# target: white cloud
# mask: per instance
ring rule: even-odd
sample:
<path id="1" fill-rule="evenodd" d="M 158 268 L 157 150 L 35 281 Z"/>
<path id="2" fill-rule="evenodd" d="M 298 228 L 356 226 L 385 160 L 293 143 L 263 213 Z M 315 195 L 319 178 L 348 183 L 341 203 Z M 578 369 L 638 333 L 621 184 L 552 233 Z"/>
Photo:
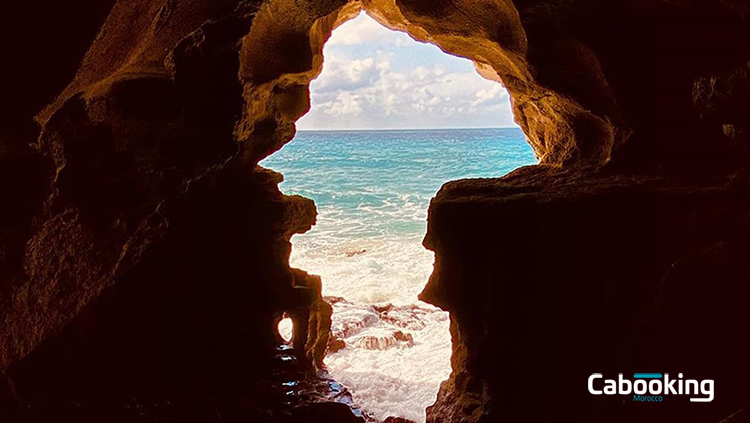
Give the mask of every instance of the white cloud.
<path id="1" fill-rule="evenodd" d="M 375 65 L 375 59 L 369 58 L 358 60 L 345 61 L 334 56 L 329 58 L 325 58 L 325 66 L 324 71 L 315 82 L 315 89 L 319 92 L 327 92 L 339 90 L 354 90 L 368 85 L 374 82 L 380 71 Z"/>
<path id="2" fill-rule="evenodd" d="M 327 41 L 327 46 L 344 45 L 354 45 L 363 44 L 375 41 L 384 36 L 388 36 L 387 32 L 392 32 L 363 13 L 360 16 L 343 24 L 335 30 L 331 38 Z"/>
<path id="3" fill-rule="evenodd" d="M 508 93 L 500 84 L 496 84 L 489 89 L 482 89 L 476 93 L 476 99 L 471 105 L 477 106 L 485 104 L 498 104 L 503 101 L 508 101 Z"/>
<path id="4" fill-rule="evenodd" d="M 396 33 L 382 27 L 364 14 L 338 28 L 325 47 L 323 73 L 311 84 L 312 110 L 298 122 L 299 129 L 433 128 L 442 127 L 509 126 L 513 124 L 507 93 L 499 83 L 486 80 L 477 74 L 470 62 L 440 52 L 436 47 L 414 42 L 404 34 Z M 405 40 L 409 41 L 408 46 L 399 46 Z"/>
<path id="5" fill-rule="evenodd" d="M 321 109 L 322 112 L 330 116 L 337 117 L 358 116 L 363 112 L 362 105 L 363 97 L 360 95 L 344 91 L 337 94 L 335 98 L 324 105 Z"/>

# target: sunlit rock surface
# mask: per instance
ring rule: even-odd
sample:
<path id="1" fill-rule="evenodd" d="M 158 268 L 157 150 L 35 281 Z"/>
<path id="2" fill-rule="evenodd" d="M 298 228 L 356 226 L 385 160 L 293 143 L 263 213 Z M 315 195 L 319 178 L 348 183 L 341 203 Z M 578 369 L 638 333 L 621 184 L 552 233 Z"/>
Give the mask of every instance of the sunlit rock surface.
<path id="1" fill-rule="evenodd" d="M 454 348 L 452 378 L 442 386 L 437 404 L 428 410 L 428 421 L 479 421 L 487 414 L 522 420 L 538 400 L 542 383 L 547 407 L 535 409 L 540 422 L 562 415 L 597 421 L 658 421 L 678 416 L 688 422 L 697 417 L 710 421 L 742 401 L 746 387 L 742 381 L 748 370 L 741 357 L 748 353 L 746 340 L 731 335 L 749 317 L 743 303 L 749 288 L 740 282 L 748 275 L 748 267 L 739 257 L 746 254 L 748 196 L 744 182 L 734 181 L 730 176 L 707 178 L 593 175 L 587 178 L 553 169 L 539 167 L 521 169 L 501 181 L 463 181 L 446 184 L 431 205 L 429 229 L 424 244 L 437 252 L 436 268 L 421 298 L 451 311 Z M 586 381 L 590 373 L 634 373 L 643 368 L 656 368 L 666 372 L 709 376 L 726 389 L 724 400 L 718 399 L 697 411 L 676 402 L 680 397 L 644 412 L 635 402 L 609 398 L 593 398 L 585 389 L 573 390 L 571 381 Z"/>
<path id="2" fill-rule="evenodd" d="M 739 0 L 657 0 L 627 1 L 496 0 L 236 1 L 75 1 L 60 6 L 8 4 L 2 41 L 9 46 L 0 156 L 0 387 L 0 416 L 5 421 L 139 421 L 144 407 L 163 421 L 315 421 L 354 421 L 360 417 L 337 401 L 287 403 L 275 394 L 273 375 L 292 361 L 302 379 L 315 384 L 330 317 L 314 279 L 288 268 L 289 238 L 314 224 L 315 206 L 304 198 L 283 196 L 276 187 L 282 176 L 255 165 L 294 136 L 294 122 L 309 108 L 308 83 L 321 70 L 323 44 L 333 27 L 364 9 L 386 25 L 475 60 L 482 75 L 503 81 L 512 97 L 516 118 L 543 163 L 498 180 L 452 182 L 443 188 L 431 205 L 426 246 L 436 252 L 436 269 L 422 297 L 452 313 L 453 373 L 427 414 L 429 422 L 562 421 L 617 422 L 719 422 L 747 418 L 749 366 L 745 327 L 748 321 L 748 166 L 747 65 L 750 55 L 748 4 Z M 656 409 L 589 396 L 584 378 L 591 373 L 644 371 L 690 372 L 716 380 L 717 398 L 697 409 L 668 403 Z M 279 356 L 277 322 L 285 312 L 295 314 L 296 353 Z M 365 325 L 352 324 L 345 338 L 365 334 Z M 405 310 L 402 333 L 414 331 Z"/>

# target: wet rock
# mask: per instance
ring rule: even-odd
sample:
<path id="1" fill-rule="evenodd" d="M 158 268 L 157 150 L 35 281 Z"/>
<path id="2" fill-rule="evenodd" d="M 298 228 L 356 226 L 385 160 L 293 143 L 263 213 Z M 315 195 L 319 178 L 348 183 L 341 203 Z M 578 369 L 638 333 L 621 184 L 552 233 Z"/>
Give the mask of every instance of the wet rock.
<path id="1" fill-rule="evenodd" d="M 392 325 L 405 329 L 412 330 L 422 330 L 425 326 L 424 320 L 426 315 L 435 311 L 412 303 L 412 305 L 392 307 L 382 311 L 380 316 L 382 320 L 387 322 Z"/>
<path id="2" fill-rule="evenodd" d="M 342 302 L 346 302 L 346 301 L 343 297 L 331 296 L 326 296 L 325 295 L 324 300 L 331 305 L 335 305 L 338 303 Z"/>
<path id="3" fill-rule="evenodd" d="M 352 304 L 344 300 L 334 303 L 334 310 L 336 315 L 336 319 L 332 324 L 331 330 L 334 335 L 339 338 L 344 339 L 352 337 L 377 324 L 380 320 L 380 316 L 371 307 Z"/>
<path id="4" fill-rule="evenodd" d="M 294 122 L 309 108 L 308 84 L 322 67 L 322 45 L 334 25 L 359 12 L 359 3 L 316 1 L 228 1 L 105 0 L 42 8 L 8 2 L 7 37 L 11 89 L 4 94 L 0 160 L 0 323 L 0 369 L 12 388 L 0 387 L 2 403 L 22 401 L 36 421 L 117 421 L 125 404 L 148 410 L 151 397 L 169 398 L 179 416 L 208 422 L 220 415 L 240 416 L 237 421 L 264 421 L 271 411 L 288 411 L 285 390 L 267 396 L 278 338 L 274 326 L 280 314 L 293 308 L 300 312 L 298 333 L 307 337 L 296 360 L 318 361 L 325 336 L 326 309 L 309 287 L 297 287 L 288 262 L 291 234 L 308 230 L 316 218 L 313 202 L 278 191 L 281 176 L 255 165 L 294 136 Z M 378 18 L 420 40 L 436 43 L 446 52 L 476 59 L 480 73 L 507 86 L 517 121 L 543 164 L 496 180 L 469 180 L 447 184 L 432 202 L 426 245 L 437 253 L 435 271 L 422 297 L 451 312 L 454 372 L 428 414 L 429 422 L 546 421 L 574 418 L 608 422 L 721 421 L 747 405 L 749 376 L 744 331 L 748 249 L 742 223 L 747 210 L 747 168 L 750 37 L 747 2 L 739 0 L 539 1 L 374 1 L 361 2 Z M 595 371 L 621 372 L 633 365 L 667 369 L 676 356 L 684 370 L 707 370 L 722 392 L 712 404 L 663 416 L 616 404 L 599 404 L 569 384 Z M 374 325 L 417 328 L 420 310 L 357 310 L 337 300 L 351 324 L 332 328 L 340 339 L 356 336 Z M 545 407 L 539 407 L 538 380 L 546 381 Z M 337 415 L 341 406 L 316 406 Z"/>
<path id="5" fill-rule="evenodd" d="M 375 311 L 382 314 L 387 312 L 393 309 L 394 306 L 392 304 L 388 303 L 383 305 L 374 304 L 372 307 Z"/>
<path id="6" fill-rule="evenodd" d="M 414 342 L 413 336 L 411 334 L 402 332 L 403 331 L 395 331 L 393 335 L 396 340 L 399 341 L 404 342 L 409 346 L 413 346 Z"/>
<path id="7" fill-rule="evenodd" d="M 342 339 L 333 336 L 329 338 L 327 353 L 334 353 L 346 347 L 346 342 Z"/>
<path id="8" fill-rule="evenodd" d="M 349 257 L 354 257 L 366 253 L 367 251 L 366 249 L 363 249 L 359 250 L 347 251 L 345 254 L 346 257 L 351 258 Z"/>
<path id="9" fill-rule="evenodd" d="M 413 346 L 414 342 L 412 335 L 398 330 L 394 331 L 386 328 L 373 328 L 353 338 L 350 342 L 354 347 L 375 350 L 384 350 L 399 346 L 404 346 L 409 347 Z"/>

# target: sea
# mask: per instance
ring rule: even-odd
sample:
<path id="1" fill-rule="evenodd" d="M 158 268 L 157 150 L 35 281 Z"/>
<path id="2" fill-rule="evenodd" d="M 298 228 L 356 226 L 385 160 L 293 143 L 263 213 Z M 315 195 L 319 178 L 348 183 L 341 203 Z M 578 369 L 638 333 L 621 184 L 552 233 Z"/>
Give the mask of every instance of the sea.
<path id="1" fill-rule="evenodd" d="M 417 296 L 425 285 L 433 267 L 434 254 L 422 246 L 430 200 L 445 182 L 459 179 L 500 177 L 519 167 L 538 163 L 533 152 L 519 128 L 491 129 L 384 130 L 362 131 L 299 131 L 294 139 L 259 164 L 284 174 L 284 182 L 279 186 L 284 194 L 298 194 L 315 200 L 318 211 L 317 223 L 310 232 L 292 237 L 291 265 L 322 277 L 324 295 L 334 308 L 332 329 L 338 350 L 327 355 L 325 363 L 332 376 L 348 388 L 363 411 L 379 421 L 389 416 L 403 417 L 420 423 L 425 421 L 425 408 L 434 403 L 440 385 L 450 374 L 451 342 L 448 313 L 418 300 Z M 282 323 L 280 331 L 290 331 L 289 327 Z"/>

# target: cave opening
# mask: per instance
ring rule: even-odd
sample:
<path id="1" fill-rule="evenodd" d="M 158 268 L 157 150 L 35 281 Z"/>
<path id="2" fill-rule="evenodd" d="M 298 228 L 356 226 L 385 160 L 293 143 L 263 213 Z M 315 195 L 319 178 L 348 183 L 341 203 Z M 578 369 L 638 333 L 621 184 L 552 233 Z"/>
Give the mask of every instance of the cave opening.
<path id="1" fill-rule="evenodd" d="M 290 267 L 291 263 L 317 273 L 345 266 L 328 264 L 328 258 L 347 264 L 353 273 L 337 287 L 365 296 L 336 302 L 338 319 L 344 305 L 391 331 L 381 315 L 405 310 L 385 296 L 416 274 L 409 252 L 423 253 L 418 235 L 389 237 L 400 246 L 379 267 L 369 265 L 379 249 L 344 231 L 346 219 L 331 218 L 319 197 L 320 223 L 311 231 L 317 209 L 311 199 L 280 192 L 281 175 L 256 165 L 298 151 L 292 165 L 318 160 L 302 183 L 330 183 L 335 175 L 352 184 L 368 175 L 370 191 L 391 189 L 393 178 L 409 189 L 387 203 L 403 213 L 405 203 L 421 203 L 400 230 L 423 229 L 426 202 L 443 181 L 471 175 L 438 174 L 468 158 L 474 164 L 497 163 L 488 147 L 456 151 L 433 132 L 386 131 L 377 143 L 369 131 L 348 151 L 355 160 L 337 160 L 325 146 L 342 133 L 300 132 L 294 143 L 295 124 L 310 109 L 309 84 L 323 69 L 323 46 L 334 28 L 364 9 L 379 22 L 475 62 L 483 76 L 503 81 L 513 99 L 513 114 L 540 162 L 499 179 L 451 181 L 430 202 L 424 246 L 434 253 L 434 267 L 420 298 L 451 313 L 452 371 L 427 412 L 427 422 L 546 421 L 734 421 L 746 415 L 749 350 L 740 324 L 748 320 L 748 120 L 747 12 L 739 0 L 715 2 L 631 2 L 472 0 L 339 0 L 175 1 L 117 0 L 105 22 L 77 6 L 49 31 L 39 26 L 37 13 L 12 15 L 30 33 L 6 38 L 39 57 L 35 64 L 8 63 L 22 79 L 5 78 L 18 88 L 5 99 L 11 108 L 26 104 L 14 123 L 25 137 L 3 139 L 0 148 L 5 203 L 1 243 L 0 421 L 353 422 L 349 398 L 335 402 L 339 384 L 320 372 L 330 331 L 331 306 L 321 297 L 321 279 Z M 581 383 L 593 372 L 628 371 L 681 369 L 715 381 L 722 394 L 700 411 L 675 405 L 662 410 L 637 410 L 611 398 L 590 397 Z M 361 333 L 343 338 L 344 348 L 328 356 L 330 368 L 368 376 L 393 396 L 383 398 L 348 380 L 365 409 L 387 405 L 387 414 L 420 417 L 425 402 L 408 414 L 416 389 L 400 389 L 378 359 L 385 353 L 413 353 L 424 345 L 423 329 L 403 331 L 390 348 L 370 350 Z M 331 252 L 330 243 L 313 243 L 329 222 L 333 241 L 356 241 L 322 257 L 324 267 L 299 263 L 304 239 L 312 250 Z M 354 212 L 380 215 L 347 229 L 393 227 L 394 214 L 355 202 Z M 50 35 L 62 38 L 66 54 L 50 56 L 37 46 Z M 57 88 L 35 83 L 39 73 L 60 83 L 74 77 L 56 99 L 49 98 Z M 282 345 L 277 326 L 284 312 L 295 319 L 285 338 L 294 346 Z M 413 184 L 438 175 L 440 180 L 423 197 Z M 426 374 L 432 349 L 410 368 Z M 85 27 L 89 41 L 60 30 L 65 27 Z M 293 193 L 294 172 L 274 165 L 288 176 L 283 190 Z M 412 264 L 408 271 L 385 276 L 398 261 Z M 343 189 L 329 187 L 307 197 L 328 193 L 340 201 Z M 52 101 L 35 119 L 40 127 L 32 130 L 32 109 Z M 544 407 L 539 406 L 539 380 L 545 381 Z M 402 161 L 430 168 L 415 173 Z M 323 274 L 328 295 L 336 280 Z M 350 356 L 352 367 L 332 366 Z M 374 193 L 355 186 L 353 194 Z"/>
<path id="2" fill-rule="evenodd" d="M 537 164 L 537 159 L 522 130 L 515 123 L 508 93 L 496 78 L 481 77 L 471 60 L 446 54 L 434 45 L 415 41 L 403 32 L 391 31 L 363 12 L 357 12 L 336 28 L 322 50 L 322 70 L 310 85 L 311 110 L 297 122 L 295 139 L 259 164 L 284 174 L 281 191 L 314 199 L 318 212 L 317 224 L 307 233 L 293 236 L 290 266 L 321 276 L 324 298 L 334 308 L 325 364 L 332 376 L 350 389 L 359 406 L 378 421 L 392 415 L 419 422 L 425 421 L 425 408 L 434 403 L 440 383 L 450 375 L 451 340 L 448 313 L 417 299 L 432 270 L 434 254 L 423 247 L 429 201 L 446 181 L 467 178 L 498 177 L 524 165 Z M 293 321 L 286 312 L 277 327 L 284 342 L 293 343 Z"/>

